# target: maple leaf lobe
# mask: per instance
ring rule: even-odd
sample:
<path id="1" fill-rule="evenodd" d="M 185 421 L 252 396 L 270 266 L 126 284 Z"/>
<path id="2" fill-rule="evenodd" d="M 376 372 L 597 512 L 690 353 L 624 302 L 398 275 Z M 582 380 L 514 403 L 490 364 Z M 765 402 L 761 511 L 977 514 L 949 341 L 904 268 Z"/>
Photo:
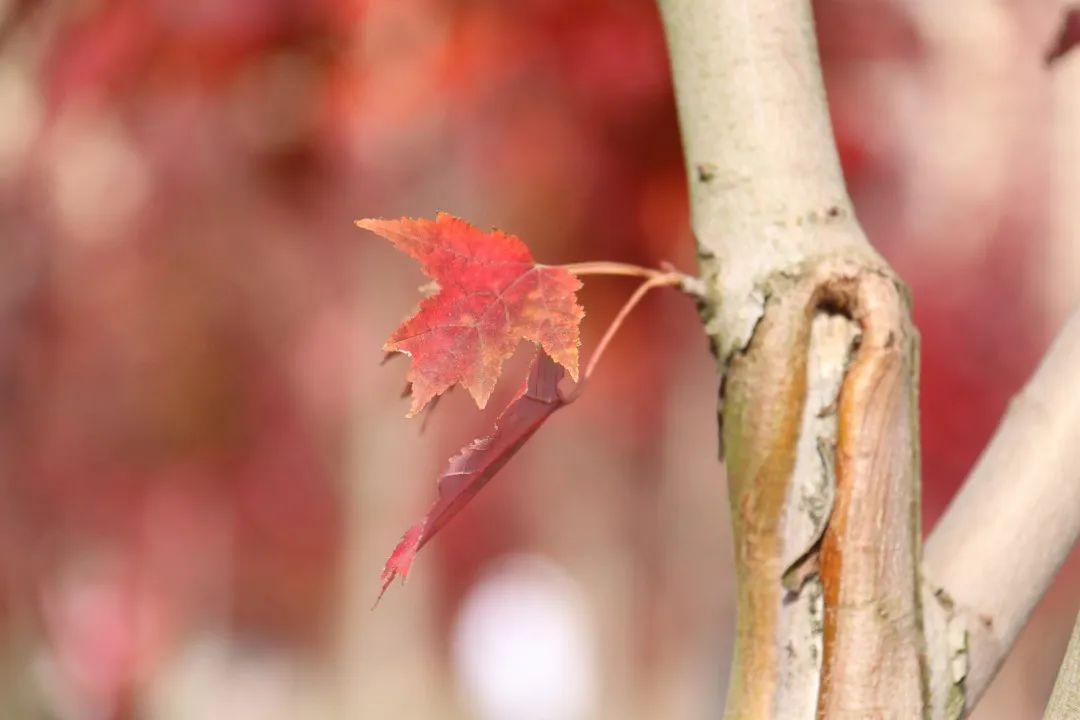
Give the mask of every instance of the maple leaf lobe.
<path id="1" fill-rule="evenodd" d="M 527 379 L 500 415 L 490 433 L 469 443 L 451 458 L 437 482 L 437 498 L 424 517 L 406 531 L 388 559 L 380 576 L 380 599 L 397 576 L 405 579 L 419 550 L 472 500 L 553 413 L 569 402 L 558 390 L 565 369 L 540 351 L 531 365 Z"/>
<path id="2" fill-rule="evenodd" d="M 537 265 L 526 245 L 515 236 L 498 231 L 484 232 L 449 214 L 439 213 L 435 220 L 404 218 L 393 220 L 368 219 L 357 221 L 357 226 L 376 233 L 419 262 L 424 273 L 436 283 L 439 291 L 421 302 L 418 310 L 391 335 L 382 349 L 407 354 L 413 359 L 407 378 L 413 389 L 410 417 L 455 384 L 464 385 L 481 409 L 486 405 L 504 363 L 522 339 L 537 344 L 576 381 L 578 376 L 579 325 L 584 313 L 575 296 L 582 283 L 566 269 Z"/>

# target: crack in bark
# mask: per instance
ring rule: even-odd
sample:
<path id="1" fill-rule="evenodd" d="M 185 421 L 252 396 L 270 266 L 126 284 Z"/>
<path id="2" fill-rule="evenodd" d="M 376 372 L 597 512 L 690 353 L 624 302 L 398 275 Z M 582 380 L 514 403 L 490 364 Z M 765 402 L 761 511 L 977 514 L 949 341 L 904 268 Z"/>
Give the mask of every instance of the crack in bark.
<path id="1" fill-rule="evenodd" d="M 915 437 L 908 432 L 909 388 L 902 380 L 909 357 L 905 297 L 891 275 L 836 257 L 807 262 L 775 274 L 763 287 L 764 310 L 748 345 L 730 354 L 724 386 L 724 431 L 739 571 L 739 629 L 728 714 L 739 717 L 810 716 L 834 703 L 838 716 L 866 711 L 885 698 L 905 709 L 921 706 L 919 608 L 915 598 L 916 529 L 906 505 L 918 501 L 910 489 L 915 467 L 895 460 L 914 457 L 906 450 Z M 836 528 L 825 495 L 832 479 L 830 457 L 837 455 L 835 465 L 848 481 L 846 507 L 866 510 L 871 526 L 883 512 L 888 521 L 875 527 L 896 558 L 863 557 L 874 544 L 863 537 L 867 523 L 845 516 Z M 898 671 L 892 683 L 867 682 L 864 673 L 875 664 Z M 826 572 L 846 562 L 842 583 L 816 567 L 831 541 L 831 560 L 821 565 Z M 901 377 L 893 392 L 882 394 L 875 390 L 889 377 Z M 852 627 L 869 624 L 870 632 L 853 640 Z M 893 510 L 881 504 L 893 496 L 903 498 Z M 831 327 L 831 350 L 821 343 Z M 857 459 L 849 457 L 852 447 L 864 447 Z M 849 688 L 872 688 L 852 697 Z M 899 457 L 881 451 L 900 447 Z M 815 621 L 814 607 L 823 611 Z"/>

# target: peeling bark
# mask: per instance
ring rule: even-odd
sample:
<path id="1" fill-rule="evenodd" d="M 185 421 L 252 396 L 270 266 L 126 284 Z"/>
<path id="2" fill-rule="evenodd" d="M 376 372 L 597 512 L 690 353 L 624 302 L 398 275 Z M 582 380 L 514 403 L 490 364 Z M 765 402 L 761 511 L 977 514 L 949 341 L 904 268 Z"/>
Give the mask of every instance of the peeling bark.
<path id="1" fill-rule="evenodd" d="M 925 575 L 920 572 L 917 402 L 918 344 L 904 287 L 866 241 L 853 213 L 842 179 L 826 108 L 808 0 L 658 0 L 669 45 L 704 292 L 702 315 L 722 374 L 720 416 L 736 552 L 738 626 L 726 714 L 730 718 L 959 718 L 971 709 L 1080 532 L 1080 487 L 1075 461 L 1080 442 L 1080 318 L 1071 323 L 1009 415 L 928 545 Z M 997 12 L 981 0 L 967 5 Z M 924 3 L 926 13 L 949 4 Z"/>
<path id="2" fill-rule="evenodd" d="M 917 717 L 922 713 L 926 694 L 921 647 L 921 621 L 918 593 L 919 526 L 916 381 L 917 343 L 902 290 L 893 279 L 876 273 L 861 273 L 844 285 L 840 300 L 863 331 L 857 357 L 846 375 L 840 396 L 836 459 L 837 501 L 822 542 L 821 572 L 825 598 L 824 653 L 819 718 Z"/>
<path id="3" fill-rule="evenodd" d="M 842 180 L 826 108 L 809 3 L 801 0 L 660 0 L 671 56 L 691 194 L 692 217 L 706 289 L 703 315 L 723 376 L 721 420 L 736 549 L 738 617 L 727 716 L 733 718 L 804 717 L 918 717 L 926 700 L 917 576 L 919 539 L 915 415 L 916 335 L 909 321 L 905 291 L 867 241 L 857 223 Z"/>
<path id="4" fill-rule="evenodd" d="M 734 354 L 727 368 L 723 425 L 736 551 L 739 619 L 728 709 L 731 717 L 916 717 L 924 705 L 916 568 L 918 535 L 913 386 L 915 335 L 906 319 L 906 303 L 894 278 L 845 260 L 827 259 L 779 276 L 766 289 L 764 314 L 744 352 Z"/>

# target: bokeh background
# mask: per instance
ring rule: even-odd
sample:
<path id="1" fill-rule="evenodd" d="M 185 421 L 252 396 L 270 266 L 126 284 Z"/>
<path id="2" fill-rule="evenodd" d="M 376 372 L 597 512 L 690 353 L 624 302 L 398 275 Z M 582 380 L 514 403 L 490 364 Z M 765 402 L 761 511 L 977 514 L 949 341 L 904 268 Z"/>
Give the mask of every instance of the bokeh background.
<path id="1" fill-rule="evenodd" d="M 0 716 L 88 720 L 222 718 L 241 720 L 359 718 L 531 720 L 718 717 L 725 692 L 733 616 L 730 534 L 713 417 L 718 382 L 691 303 L 673 293 L 651 296 L 623 329 L 584 399 L 554 419 L 421 556 L 406 587 L 394 587 L 373 613 L 380 566 L 403 530 L 425 510 L 444 458 L 485 428 L 517 380 L 504 381 L 485 414 L 453 392 L 420 428 L 400 396 L 406 361 L 380 366 L 382 341 L 415 304 L 421 273 L 384 242 L 353 227 L 355 217 L 431 216 L 440 209 L 521 235 L 545 263 L 606 259 L 694 268 L 679 143 L 659 19 L 649 0 L 0 0 Z M 923 347 L 921 398 L 926 527 L 932 526 L 1080 293 L 1080 51 L 1044 63 L 1058 21 L 1057 2 L 821 0 L 815 4 L 831 109 L 849 187 L 868 235 L 912 286 Z M 1076 555 L 1042 604 L 976 718 L 1037 718 L 1047 698 L 1080 597 Z M 584 292 L 586 353 L 633 285 L 624 279 L 590 279 Z"/>

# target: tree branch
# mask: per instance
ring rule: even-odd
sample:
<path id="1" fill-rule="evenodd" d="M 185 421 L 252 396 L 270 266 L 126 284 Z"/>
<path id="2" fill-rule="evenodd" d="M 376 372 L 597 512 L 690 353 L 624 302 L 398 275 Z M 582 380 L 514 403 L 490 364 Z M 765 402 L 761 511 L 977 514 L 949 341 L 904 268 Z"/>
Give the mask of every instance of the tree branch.
<path id="1" fill-rule="evenodd" d="M 659 0 L 668 42 L 691 197 L 692 224 L 697 240 L 702 270 L 713 292 L 725 296 L 713 298 L 717 318 L 711 329 L 725 332 L 718 354 L 723 358 L 747 343 L 763 308 L 762 284 L 779 270 L 790 268 L 807 259 L 832 254 L 858 256 L 872 266 L 885 267 L 858 229 L 843 180 L 825 101 L 810 4 L 804 0 Z"/>
<path id="2" fill-rule="evenodd" d="M 703 317 L 723 374 L 721 419 L 736 551 L 738 613 L 735 654 L 727 711 L 728 717 L 869 717 L 888 709 L 898 717 L 919 717 L 924 703 L 917 573 L 919 543 L 914 383 L 917 337 L 910 325 L 905 289 L 864 239 L 844 186 L 826 106 L 809 0 L 659 0 L 671 58 L 691 196 L 692 219 L 705 287 Z"/>
<path id="3" fill-rule="evenodd" d="M 973 706 L 1080 532 L 1080 481 L 1076 483 L 1080 425 L 1080 320 L 1073 319 L 1011 411 L 975 471 L 930 539 L 922 582 L 916 571 L 919 562 L 918 457 L 915 406 L 917 337 L 911 328 L 904 287 L 869 246 L 851 211 L 830 129 L 808 0 L 659 0 L 669 46 L 703 280 L 703 317 L 723 374 L 721 419 L 736 549 L 738 617 L 729 717 L 809 716 L 866 718 L 887 711 L 899 717 L 957 718 Z M 823 319 L 836 314 L 845 320 L 826 333 Z M 847 358 L 841 380 L 835 373 L 837 358 Z"/>
<path id="4" fill-rule="evenodd" d="M 1080 614 L 1079 612 L 1072 633 L 1045 715 L 1043 720 L 1070 720 L 1080 716 Z"/>
<path id="5" fill-rule="evenodd" d="M 966 708 L 971 708 L 988 685 L 1011 645 L 1080 535 L 1080 331 L 1080 311 L 1071 317 L 1025 388 L 1013 399 L 1003 421 L 968 479 L 927 541 L 925 556 L 926 578 L 946 593 L 962 618 L 967 635 Z"/>

